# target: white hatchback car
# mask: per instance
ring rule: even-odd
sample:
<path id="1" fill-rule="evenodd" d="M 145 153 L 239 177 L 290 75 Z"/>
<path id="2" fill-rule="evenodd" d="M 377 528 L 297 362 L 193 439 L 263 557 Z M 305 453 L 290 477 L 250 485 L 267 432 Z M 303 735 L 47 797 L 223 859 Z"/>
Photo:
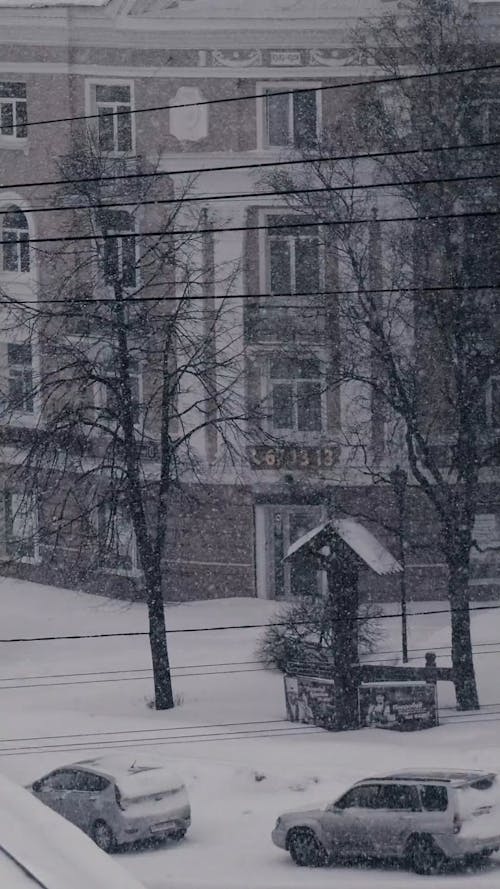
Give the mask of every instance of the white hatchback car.
<path id="1" fill-rule="evenodd" d="M 287 813 L 278 818 L 272 837 L 274 844 L 289 851 L 293 860 L 299 865 L 321 866 L 336 857 L 403 859 L 416 873 L 429 874 L 439 871 L 449 859 L 479 860 L 500 849 L 500 788 L 496 774 L 476 771 L 451 771 L 414 770 L 366 779 L 357 783 L 337 800 L 323 808 Z"/>
<path id="2" fill-rule="evenodd" d="M 96 889 L 145 889 L 142 883 L 125 870 L 119 863 L 103 853 L 79 830 L 38 801 L 24 788 L 17 785 L 0 775 L 0 886 L 5 889 Z"/>
<path id="3" fill-rule="evenodd" d="M 190 803 L 184 783 L 161 762 L 147 758 L 119 755 L 108 755 L 102 757 L 78 762 L 54 770 L 32 784 L 29 788 L 37 798 L 89 834 L 100 848 L 109 852 L 119 845 L 147 839 L 169 837 L 181 840 L 191 823 Z"/>

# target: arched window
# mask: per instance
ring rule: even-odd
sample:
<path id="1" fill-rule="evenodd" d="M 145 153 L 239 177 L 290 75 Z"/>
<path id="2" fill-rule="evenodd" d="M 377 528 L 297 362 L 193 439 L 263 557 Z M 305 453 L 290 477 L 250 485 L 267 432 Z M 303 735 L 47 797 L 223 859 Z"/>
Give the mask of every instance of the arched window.
<path id="1" fill-rule="evenodd" d="M 3 270 L 10 272 L 28 272 L 30 267 L 29 246 L 29 233 L 28 222 L 24 213 L 17 207 L 11 206 L 3 218 L 2 234 L 3 246 Z"/>

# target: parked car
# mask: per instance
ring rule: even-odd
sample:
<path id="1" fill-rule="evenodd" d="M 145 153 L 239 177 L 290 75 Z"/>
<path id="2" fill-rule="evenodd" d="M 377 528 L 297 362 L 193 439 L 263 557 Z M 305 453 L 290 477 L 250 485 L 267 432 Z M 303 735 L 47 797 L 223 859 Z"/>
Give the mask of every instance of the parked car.
<path id="1" fill-rule="evenodd" d="M 191 823 L 190 803 L 184 783 L 160 762 L 148 759 L 110 755 L 78 762 L 56 769 L 33 783 L 30 788 L 37 798 L 86 832 L 102 850 L 109 852 L 119 845 L 154 838 L 170 837 L 181 840 Z"/>
<path id="2" fill-rule="evenodd" d="M 396 858 L 404 861 L 418 874 L 430 874 L 439 871 L 448 859 L 481 860 L 500 848 L 500 787 L 496 774 L 477 771 L 403 771 L 386 776 L 369 778 L 358 782 L 337 800 L 323 808 L 287 813 L 278 818 L 272 837 L 274 844 L 288 851 L 297 865 L 322 866 L 337 857 L 362 858 Z"/>
<path id="3" fill-rule="evenodd" d="M 114 887 L 121 889 L 145 889 L 142 884 L 115 861 L 98 849 L 93 842 L 79 830 L 35 799 L 26 789 L 0 775 L 0 886 L 4 889 L 33 889 L 40 887 L 47 889 L 107 889 Z"/>

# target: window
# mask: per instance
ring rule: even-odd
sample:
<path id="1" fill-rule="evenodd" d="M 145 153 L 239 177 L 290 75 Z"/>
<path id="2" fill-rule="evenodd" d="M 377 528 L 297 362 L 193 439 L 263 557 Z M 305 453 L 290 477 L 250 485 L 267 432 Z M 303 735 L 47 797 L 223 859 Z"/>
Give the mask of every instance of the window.
<path id="1" fill-rule="evenodd" d="M 377 808 L 381 808 L 393 810 L 419 811 L 421 807 L 417 786 L 393 784 L 395 785 L 381 785 L 377 801 Z"/>
<path id="2" fill-rule="evenodd" d="M 35 561 L 38 557 L 38 541 L 37 537 L 38 525 L 38 512 L 35 496 L 25 495 L 9 492 L 4 492 L 4 510 L 6 549 L 8 555 L 22 561 Z"/>
<path id="3" fill-rule="evenodd" d="M 438 785 L 430 785 L 421 787 L 420 791 L 421 799 L 424 810 L 432 812 L 435 811 L 442 812 L 447 810 L 448 804 L 448 795 L 446 787 Z"/>
<path id="4" fill-rule="evenodd" d="M 108 787 L 110 782 L 103 777 L 102 776 L 82 771 L 83 772 L 75 772 L 74 789 L 83 792 L 98 793 L 104 791 Z"/>
<path id="5" fill-rule="evenodd" d="M 378 803 L 379 785 L 363 785 L 350 790 L 334 804 L 335 808 L 345 809 L 350 808 L 378 808 Z"/>
<path id="6" fill-rule="evenodd" d="M 28 414 L 34 414 L 34 397 L 33 374 L 32 349 L 30 344 L 8 343 L 7 348 L 8 376 L 8 402 L 11 410 Z"/>
<path id="7" fill-rule="evenodd" d="M 138 570 L 138 562 L 135 536 L 132 523 L 123 504 L 104 504 L 99 508 L 98 525 L 99 537 L 103 567 L 107 570 L 119 573 L 132 573 Z"/>
<path id="8" fill-rule="evenodd" d="M 284 227 L 274 231 L 269 229 L 268 240 L 268 259 L 269 277 L 268 284 L 271 294 L 294 295 L 317 295 L 321 289 L 321 262 L 320 243 L 318 235 L 313 233 L 316 229 L 301 229 L 296 227 L 288 229 Z M 272 217 L 273 223 L 283 225 L 285 221 L 279 217 Z M 300 219 L 294 219 L 295 227 Z"/>
<path id="9" fill-rule="evenodd" d="M 300 359 L 295 357 L 278 357 L 270 360 L 270 408 L 272 429 L 278 432 L 321 432 L 323 427 L 323 384 L 319 358 L 313 357 Z"/>
<path id="10" fill-rule="evenodd" d="M 12 82 L 0 82 L 0 136 L 15 139 L 27 139 L 27 113 L 26 86 L 24 83 Z"/>
<path id="11" fill-rule="evenodd" d="M 40 789 L 52 791 L 70 791 L 76 789 L 77 786 L 78 772 L 67 769 L 54 772 L 41 782 Z"/>
<path id="12" fill-rule="evenodd" d="M 486 401 L 488 425 L 495 430 L 500 430 L 500 377 L 490 377 L 487 389 L 486 396 Z"/>
<path id="13" fill-rule="evenodd" d="M 480 141 L 494 141 L 500 139 L 500 99 L 488 98 L 473 104 L 471 111 L 470 122 L 473 137 Z"/>
<path id="14" fill-rule="evenodd" d="M 111 237 L 104 238 L 103 247 L 103 262 L 105 279 L 108 284 L 119 285 L 125 289 L 135 288 L 137 281 L 137 266 L 135 229 L 134 222 L 130 214 L 125 211 L 103 213 L 100 218 L 100 227 L 103 234 Z"/>
<path id="15" fill-rule="evenodd" d="M 2 234 L 3 246 L 3 270 L 9 272 L 28 272 L 30 268 L 29 245 L 29 232 L 28 223 L 25 214 L 16 207 L 11 207 L 3 218 Z"/>
<path id="16" fill-rule="evenodd" d="M 310 87 L 301 90 L 282 83 L 265 90 L 265 139 L 268 147 L 282 147 L 289 146 L 300 147 L 313 145 L 317 141 L 318 127 L 318 100 L 320 94 Z"/>
<path id="17" fill-rule="evenodd" d="M 95 113 L 97 114 L 98 141 L 100 150 L 104 153 L 110 153 L 119 154 L 129 152 L 133 149 L 133 141 L 131 87 L 128 85 L 116 84 L 94 84 Z"/>

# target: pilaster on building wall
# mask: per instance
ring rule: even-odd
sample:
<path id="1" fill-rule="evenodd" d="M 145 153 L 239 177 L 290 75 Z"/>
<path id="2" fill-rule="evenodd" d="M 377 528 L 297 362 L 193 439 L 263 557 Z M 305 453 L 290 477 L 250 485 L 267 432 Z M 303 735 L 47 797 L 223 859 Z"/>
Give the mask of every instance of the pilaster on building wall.
<path id="1" fill-rule="evenodd" d="M 306 278 L 320 291 L 336 291 L 341 285 L 340 272 L 327 249 L 322 251 L 313 234 L 264 230 L 278 220 L 285 225 L 291 211 L 274 197 L 263 195 L 263 165 L 289 157 L 301 114 L 316 131 L 332 126 L 349 103 L 349 91 L 328 88 L 301 94 L 300 89 L 335 86 L 349 80 L 367 80 L 377 74 L 371 65 L 351 62 L 348 36 L 358 14 L 347 0 L 159 0 L 114 0 L 62 7 L 45 0 L 37 6 L 0 6 L 0 100 L 10 110 L 3 112 L 0 136 L 0 186 L 0 211 L 15 208 L 25 216 L 30 237 L 58 238 L 63 228 L 62 214 L 53 210 L 55 190 L 36 183 L 61 179 L 61 162 L 73 154 L 85 115 L 98 127 L 99 108 L 130 108 L 130 127 L 112 132 L 110 155 L 122 170 L 156 169 L 168 194 L 179 195 L 193 170 L 192 194 L 206 210 L 207 231 L 200 254 L 201 290 L 209 312 L 217 309 L 228 285 L 217 284 L 218 269 L 231 270 L 231 323 L 244 342 L 246 371 L 244 396 L 249 406 L 282 398 L 282 410 L 289 413 L 287 441 L 278 448 L 248 428 L 238 465 L 224 459 L 224 444 L 212 426 L 196 442 L 205 482 L 186 478 L 187 498 L 179 497 L 165 555 L 167 600 L 228 596 L 292 597 L 305 588 L 321 590 L 322 578 L 282 563 L 287 546 L 333 508 L 362 517 L 394 551 L 398 536 L 386 530 L 395 524 L 394 503 L 389 490 L 374 487 L 351 458 L 342 435 L 359 392 L 332 385 L 343 335 L 334 305 L 322 319 L 264 306 L 261 295 L 270 292 L 275 256 L 287 256 L 286 280 L 292 293 L 299 294 Z M 141 596 L 140 567 L 88 573 L 92 558 L 83 541 L 66 541 L 55 555 L 41 539 L 37 560 L 4 558 L 4 571 L 121 596 Z M 446 572 L 436 541 L 435 520 L 417 489 L 410 492 L 407 560 L 409 598 L 440 598 L 445 594 Z M 50 287 L 50 268 L 32 251 L 29 270 L 0 268 L 0 290 L 31 298 Z M 500 490 L 494 466 L 483 488 L 478 527 L 485 540 L 500 538 Z M 491 556 L 474 562 L 473 594 L 487 599 L 500 591 L 500 567 Z M 384 418 L 379 404 L 372 402 L 369 423 L 372 452 L 383 460 Z M 398 598 L 397 582 L 361 577 L 364 594 L 378 600 Z M 3 445 L 28 432 L 34 410 L 28 404 L 24 417 L 11 418 L 1 437 Z M 359 12 L 368 17 L 398 8 L 392 0 L 367 0 Z M 500 17 L 497 6 L 476 4 L 500 40 Z M 297 391 L 306 384 L 310 409 L 304 424 L 297 420 Z M 284 98 L 271 115 L 265 92 L 295 91 L 297 97 Z M 146 230 L 154 223 L 154 208 L 142 207 L 139 224 Z M 372 251 L 375 260 L 380 248 L 374 224 Z M 4 446 L 3 465 L 8 468 L 10 450 Z M 0 517 L 0 529 L 5 527 L 5 508 Z"/>

